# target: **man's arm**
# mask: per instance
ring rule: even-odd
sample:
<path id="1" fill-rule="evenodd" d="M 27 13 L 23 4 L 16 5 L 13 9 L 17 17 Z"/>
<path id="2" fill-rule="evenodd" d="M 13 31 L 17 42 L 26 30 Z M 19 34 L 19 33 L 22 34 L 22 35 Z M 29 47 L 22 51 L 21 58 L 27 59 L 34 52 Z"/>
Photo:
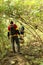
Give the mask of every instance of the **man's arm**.
<path id="1" fill-rule="evenodd" d="M 8 39 L 10 35 L 10 26 L 8 26 Z"/>

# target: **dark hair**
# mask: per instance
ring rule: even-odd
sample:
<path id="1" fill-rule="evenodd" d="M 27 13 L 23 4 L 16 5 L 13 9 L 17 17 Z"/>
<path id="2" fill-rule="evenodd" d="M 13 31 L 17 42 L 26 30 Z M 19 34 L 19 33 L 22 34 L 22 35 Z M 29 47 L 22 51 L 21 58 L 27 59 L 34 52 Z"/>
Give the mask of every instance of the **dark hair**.
<path id="1" fill-rule="evenodd" d="M 13 21 L 11 21 L 10 24 L 13 24 Z"/>

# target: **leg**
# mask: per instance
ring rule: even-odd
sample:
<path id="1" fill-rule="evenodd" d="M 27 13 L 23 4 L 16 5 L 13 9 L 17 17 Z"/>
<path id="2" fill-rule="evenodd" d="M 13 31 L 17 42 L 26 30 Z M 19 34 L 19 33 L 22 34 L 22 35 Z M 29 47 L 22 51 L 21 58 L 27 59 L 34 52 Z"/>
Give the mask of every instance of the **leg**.
<path id="1" fill-rule="evenodd" d="M 11 39 L 12 47 L 15 54 L 15 50 L 14 41 L 14 37 L 12 37 Z"/>
<path id="2" fill-rule="evenodd" d="M 20 38 L 16 37 L 16 43 L 18 48 L 18 52 L 20 52 L 20 46 L 19 39 Z"/>

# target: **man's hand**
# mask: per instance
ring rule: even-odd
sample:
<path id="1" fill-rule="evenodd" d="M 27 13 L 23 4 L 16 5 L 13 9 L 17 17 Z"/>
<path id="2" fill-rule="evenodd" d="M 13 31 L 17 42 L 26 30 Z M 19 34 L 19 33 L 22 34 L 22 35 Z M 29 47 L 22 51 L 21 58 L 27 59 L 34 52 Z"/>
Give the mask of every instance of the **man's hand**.
<path id="1" fill-rule="evenodd" d="M 8 31 L 8 39 L 10 39 L 10 35 Z"/>

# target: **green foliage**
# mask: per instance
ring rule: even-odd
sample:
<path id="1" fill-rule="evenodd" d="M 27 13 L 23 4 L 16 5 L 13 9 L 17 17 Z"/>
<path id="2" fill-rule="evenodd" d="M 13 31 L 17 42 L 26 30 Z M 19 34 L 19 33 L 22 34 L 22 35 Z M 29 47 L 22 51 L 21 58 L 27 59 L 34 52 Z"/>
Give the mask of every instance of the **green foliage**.
<path id="1" fill-rule="evenodd" d="M 39 39 L 38 41 L 40 41 L 40 39 L 39 39 L 41 37 L 41 40 L 43 40 L 43 36 L 42 35 L 43 34 L 43 0 L 0 0 L 0 49 L 2 52 L 5 52 L 5 49 L 6 47 L 9 49 L 10 47 L 9 47 L 9 44 L 8 44 L 8 47 L 7 47 L 7 44 L 6 43 L 9 43 L 7 38 L 7 26 L 8 26 L 9 22 L 8 22 L 8 25 L 7 22 L 9 20 L 10 21 L 11 17 L 14 21 L 18 21 L 18 23 L 23 24 L 28 32 L 25 33 L 28 34 L 28 38 L 31 38 L 29 39 L 31 41 L 31 40 L 34 40 L 36 38 L 36 40 Z M 38 26 L 37 29 L 35 27 L 37 25 Z M 3 48 L 3 51 L 2 51 L 2 48 Z M 30 33 L 29 35 L 28 33 Z M 32 24 L 30 25 L 30 24 Z M 39 37 L 37 38 L 37 37 Z M 2 40 L 4 40 L 2 41 Z M 19 26 L 19 25 L 18 26 Z M 5 45 L 5 46 L 4 45 Z M 8 48 L 9 47 L 9 48 Z M 4 54 L 3 55 L 4 55 Z"/>

